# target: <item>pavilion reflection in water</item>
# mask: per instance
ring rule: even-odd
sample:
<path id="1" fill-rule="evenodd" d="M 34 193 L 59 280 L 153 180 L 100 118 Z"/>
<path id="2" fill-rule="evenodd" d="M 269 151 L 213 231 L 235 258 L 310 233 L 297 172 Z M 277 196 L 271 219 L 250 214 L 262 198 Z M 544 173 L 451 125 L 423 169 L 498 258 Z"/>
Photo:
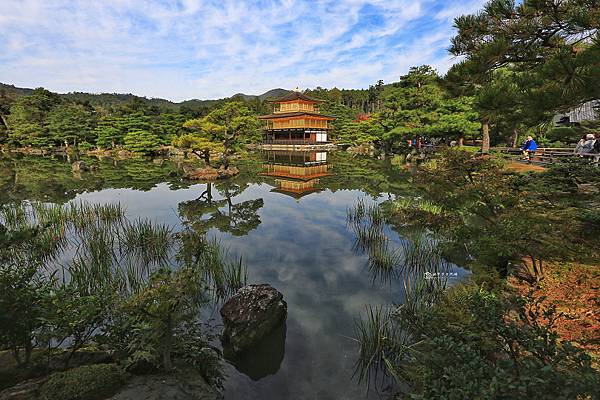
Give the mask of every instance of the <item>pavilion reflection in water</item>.
<path id="1" fill-rule="evenodd" d="M 320 178 L 333 175 L 330 171 L 331 167 L 327 161 L 327 152 L 321 151 L 264 151 L 263 156 L 264 162 L 262 176 L 266 176 L 275 178 L 276 188 L 271 191 L 289 195 L 297 199 L 299 199 L 309 194 L 324 190 L 319 186 Z"/>

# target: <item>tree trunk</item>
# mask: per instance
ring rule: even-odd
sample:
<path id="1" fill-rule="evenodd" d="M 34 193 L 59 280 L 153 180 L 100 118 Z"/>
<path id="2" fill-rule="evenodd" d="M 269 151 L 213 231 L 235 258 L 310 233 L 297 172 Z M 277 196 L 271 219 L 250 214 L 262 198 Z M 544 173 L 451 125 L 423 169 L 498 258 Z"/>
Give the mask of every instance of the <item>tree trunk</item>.
<path id="1" fill-rule="evenodd" d="M 482 153 L 488 153 L 490 149 L 490 144 L 489 125 L 489 121 L 488 119 L 484 119 L 482 123 L 482 131 L 483 135 L 482 142 Z"/>
<path id="2" fill-rule="evenodd" d="M 5 126 L 8 132 L 9 131 L 10 133 L 10 129 L 5 115 L 0 113 L 0 118 Z"/>
<path id="3" fill-rule="evenodd" d="M 15 360 L 18 366 L 22 366 L 23 365 L 21 360 L 19 347 L 17 346 L 13 348 L 12 349 L 12 353 Z"/>
<path id="4" fill-rule="evenodd" d="M 225 151 L 225 153 L 223 155 L 223 166 L 225 170 L 227 170 L 229 166 L 229 161 L 227 153 L 227 151 Z"/>
<path id="5" fill-rule="evenodd" d="M 30 362 L 33 349 L 33 345 L 31 341 L 30 341 L 26 344 L 25 349 L 25 358 L 24 365 L 27 366 L 28 366 Z"/>
<path id="6" fill-rule="evenodd" d="M 164 334 L 163 344 L 162 355 L 163 366 L 166 371 L 171 371 L 173 367 L 171 358 L 172 336 L 172 325 L 171 316 L 169 316 Z"/>
<path id="7" fill-rule="evenodd" d="M 515 146 L 516 148 L 518 137 L 518 131 L 515 127 L 513 130 L 512 136 L 511 134 L 509 146 L 514 148 Z"/>
<path id="8" fill-rule="evenodd" d="M 464 144 L 464 137 L 460 136 L 462 137 L 459 137 L 458 144 L 459 147 L 462 147 Z"/>
<path id="9" fill-rule="evenodd" d="M 206 150 L 201 151 L 203 152 L 199 152 L 196 150 L 192 150 L 191 152 L 199 158 L 203 160 L 207 166 L 210 166 L 210 151 Z"/>
<path id="10" fill-rule="evenodd" d="M 224 143 L 223 160 L 223 165 L 224 169 L 228 169 L 229 165 L 229 161 L 230 149 L 230 145 L 227 141 Z M 291 139 L 291 132 L 290 134 L 290 141 Z"/>

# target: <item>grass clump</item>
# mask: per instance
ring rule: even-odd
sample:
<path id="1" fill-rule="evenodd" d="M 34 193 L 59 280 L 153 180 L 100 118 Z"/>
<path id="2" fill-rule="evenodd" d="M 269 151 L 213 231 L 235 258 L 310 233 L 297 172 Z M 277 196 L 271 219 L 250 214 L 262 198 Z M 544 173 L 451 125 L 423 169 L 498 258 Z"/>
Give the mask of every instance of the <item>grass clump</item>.
<path id="1" fill-rule="evenodd" d="M 113 395 L 125 384 L 127 377 L 126 373 L 116 364 L 99 364 L 83 366 L 62 372 L 55 373 L 40 388 L 39 398 L 43 400 L 98 400 L 105 399 Z"/>

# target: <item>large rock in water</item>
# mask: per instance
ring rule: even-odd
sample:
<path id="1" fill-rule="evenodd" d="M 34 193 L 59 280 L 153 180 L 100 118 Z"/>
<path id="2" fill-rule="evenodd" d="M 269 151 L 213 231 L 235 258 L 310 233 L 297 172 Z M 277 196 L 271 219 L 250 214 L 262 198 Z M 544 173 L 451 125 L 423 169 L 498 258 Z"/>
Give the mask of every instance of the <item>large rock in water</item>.
<path id="1" fill-rule="evenodd" d="M 242 288 L 228 301 L 224 304 L 220 311 L 223 320 L 224 330 L 222 338 L 224 346 L 237 354 L 247 350 L 259 342 L 285 319 L 287 314 L 287 305 L 281 293 L 268 284 L 261 284 L 257 285 L 249 285 Z"/>

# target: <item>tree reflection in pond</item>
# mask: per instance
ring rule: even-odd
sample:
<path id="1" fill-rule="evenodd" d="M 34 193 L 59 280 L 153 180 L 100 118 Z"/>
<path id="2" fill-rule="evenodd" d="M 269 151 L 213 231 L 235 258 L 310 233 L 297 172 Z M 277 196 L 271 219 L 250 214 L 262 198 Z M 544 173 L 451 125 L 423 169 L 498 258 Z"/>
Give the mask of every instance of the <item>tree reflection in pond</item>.
<path id="1" fill-rule="evenodd" d="M 242 236 L 257 228 L 261 222 L 258 212 L 263 206 L 264 202 L 262 198 L 235 203 L 233 199 L 245 190 L 246 186 L 226 182 L 222 183 L 207 183 L 205 189 L 197 199 L 179 203 L 178 210 L 180 215 L 188 226 L 198 232 L 206 232 L 213 227 L 221 232 L 228 232 L 235 236 Z M 222 199 L 213 199 L 213 187 L 217 192 Z"/>

